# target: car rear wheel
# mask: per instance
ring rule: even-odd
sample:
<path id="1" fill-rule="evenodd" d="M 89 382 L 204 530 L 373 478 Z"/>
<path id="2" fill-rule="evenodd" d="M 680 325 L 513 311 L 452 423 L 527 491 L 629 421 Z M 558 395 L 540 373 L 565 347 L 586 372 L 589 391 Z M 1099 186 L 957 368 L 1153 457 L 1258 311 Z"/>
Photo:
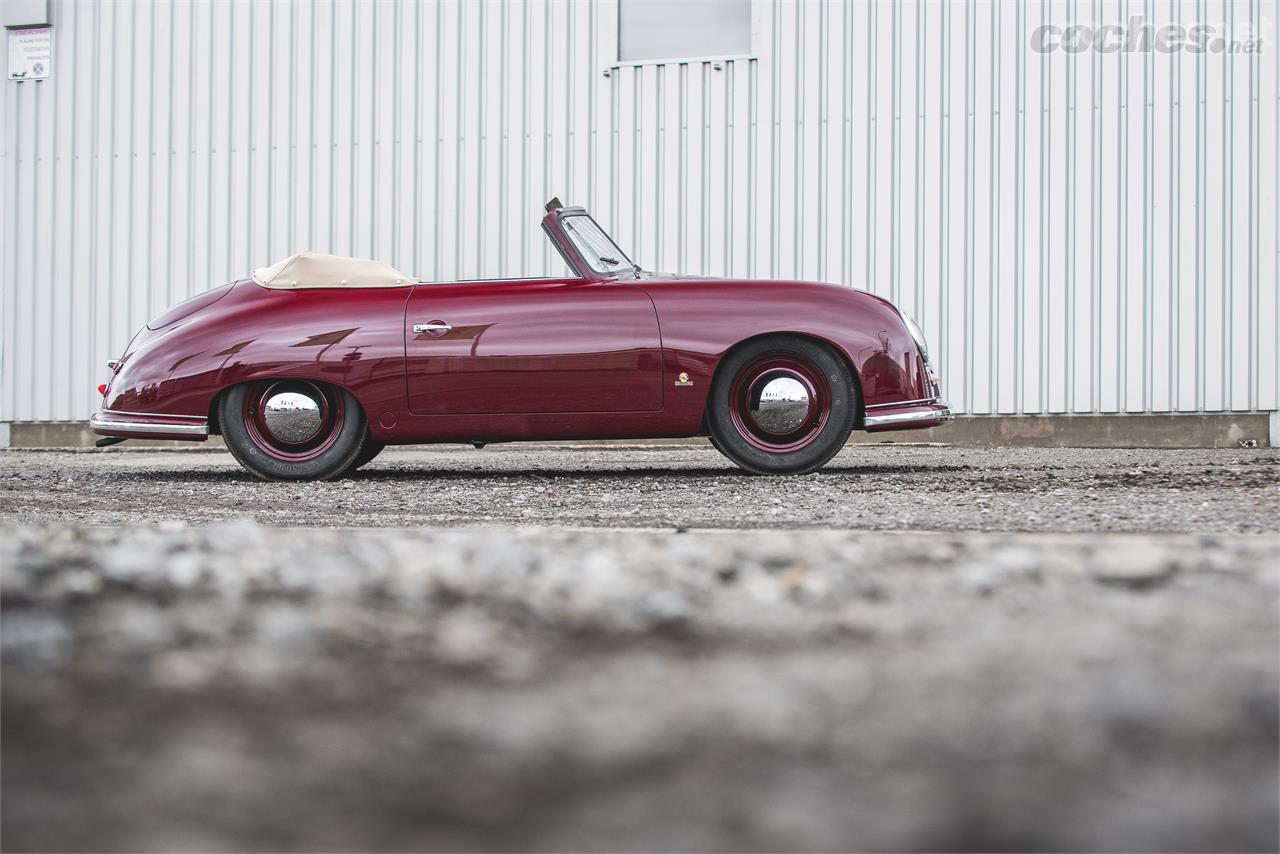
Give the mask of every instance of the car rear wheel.
<path id="1" fill-rule="evenodd" d="M 346 473 L 361 453 L 367 436 L 367 426 L 361 406 L 349 392 L 327 384 L 301 380 L 272 380 L 237 385 L 224 395 L 219 408 L 220 425 L 226 445 L 238 462 L 251 473 L 265 480 L 324 480 Z"/>
<path id="2" fill-rule="evenodd" d="M 752 342 L 729 354 L 717 370 L 708 401 L 708 422 L 715 447 L 741 467 L 760 474 L 804 474 L 821 467 L 842 448 L 852 429 L 857 405 L 857 390 L 848 367 L 829 347 L 811 340 L 797 337 L 773 337 Z"/>

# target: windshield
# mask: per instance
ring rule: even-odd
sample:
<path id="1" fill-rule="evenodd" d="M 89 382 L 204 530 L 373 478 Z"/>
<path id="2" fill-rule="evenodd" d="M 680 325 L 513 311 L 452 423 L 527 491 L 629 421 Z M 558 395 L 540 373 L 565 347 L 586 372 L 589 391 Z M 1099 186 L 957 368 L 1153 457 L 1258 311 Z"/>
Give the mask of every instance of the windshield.
<path id="1" fill-rule="evenodd" d="M 565 232 L 587 264 L 596 272 L 610 274 L 638 269 L 589 215 L 583 214 L 573 214 L 562 217 L 561 223 Z"/>

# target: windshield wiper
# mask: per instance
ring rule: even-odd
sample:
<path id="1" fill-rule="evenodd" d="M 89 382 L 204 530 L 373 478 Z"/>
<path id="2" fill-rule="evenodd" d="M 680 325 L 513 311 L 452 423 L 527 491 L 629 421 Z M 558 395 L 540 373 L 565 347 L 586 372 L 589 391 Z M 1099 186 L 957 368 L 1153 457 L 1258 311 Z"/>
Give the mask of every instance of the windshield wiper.
<path id="1" fill-rule="evenodd" d="M 611 257 L 599 256 L 600 261 L 607 264 L 611 266 L 617 266 L 620 262 L 616 259 Z"/>

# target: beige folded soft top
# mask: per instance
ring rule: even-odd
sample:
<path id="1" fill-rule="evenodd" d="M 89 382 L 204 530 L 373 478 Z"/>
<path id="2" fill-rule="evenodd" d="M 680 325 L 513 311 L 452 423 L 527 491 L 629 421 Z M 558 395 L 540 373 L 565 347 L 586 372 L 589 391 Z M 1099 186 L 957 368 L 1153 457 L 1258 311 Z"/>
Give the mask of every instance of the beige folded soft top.
<path id="1" fill-rule="evenodd" d="M 365 288 L 394 287 L 414 284 L 417 280 L 381 262 L 305 251 L 290 256 L 270 266 L 256 269 L 253 275 L 254 280 L 263 287 L 277 289 L 325 288 Z"/>

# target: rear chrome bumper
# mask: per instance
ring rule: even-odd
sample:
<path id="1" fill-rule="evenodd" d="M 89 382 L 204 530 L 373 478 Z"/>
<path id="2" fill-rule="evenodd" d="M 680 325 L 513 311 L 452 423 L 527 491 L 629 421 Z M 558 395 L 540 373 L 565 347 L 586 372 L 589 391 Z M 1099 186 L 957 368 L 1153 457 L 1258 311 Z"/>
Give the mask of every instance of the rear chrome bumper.
<path id="1" fill-rule="evenodd" d="M 126 438 L 147 438 L 203 441 L 209 437 L 208 418 L 194 416 L 125 412 L 103 409 L 92 416 L 89 423 L 91 430 L 99 435 Z"/>
<path id="2" fill-rule="evenodd" d="M 867 414 L 864 419 L 864 429 L 870 432 L 899 429 L 918 429 L 944 425 L 955 419 L 946 404 L 909 404 L 904 406 L 893 408 L 882 408 Z"/>

